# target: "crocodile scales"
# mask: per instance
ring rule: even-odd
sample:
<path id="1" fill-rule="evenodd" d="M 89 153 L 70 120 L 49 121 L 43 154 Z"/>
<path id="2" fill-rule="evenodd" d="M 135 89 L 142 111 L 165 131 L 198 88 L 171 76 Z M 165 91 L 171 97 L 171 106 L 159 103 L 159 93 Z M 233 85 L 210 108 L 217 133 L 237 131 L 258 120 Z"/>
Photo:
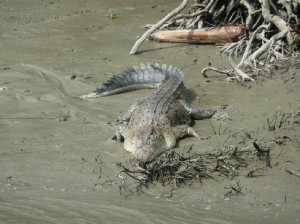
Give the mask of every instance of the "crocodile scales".
<path id="1" fill-rule="evenodd" d="M 182 71 L 171 65 L 161 65 L 157 64 L 143 64 L 128 69 L 121 73 L 114 76 L 101 87 L 95 90 L 94 92 L 87 95 L 81 96 L 82 99 L 105 96 L 144 88 L 156 88 L 157 90 L 152 95 L 145 99 L 134 102 L 127 111 L 118 121 L 116 128 L 116 139 L 120 141 L 124 138 L 124 148 L 131 153 L 137 158 L 142 161 L 149 161 L 155 158 L 166 150 L 173 148 L 176 144 L 176 140 L 187 135 L 194 136 L 199 138 L 199 136 L 190 125 L 193 119 L 202 119 L 209 118 L 219 113 L 215 110 L 211 109 L 196 109 L 189 106 L 184 99 L 186 92 L 183 82 L 183 75 Z"/>

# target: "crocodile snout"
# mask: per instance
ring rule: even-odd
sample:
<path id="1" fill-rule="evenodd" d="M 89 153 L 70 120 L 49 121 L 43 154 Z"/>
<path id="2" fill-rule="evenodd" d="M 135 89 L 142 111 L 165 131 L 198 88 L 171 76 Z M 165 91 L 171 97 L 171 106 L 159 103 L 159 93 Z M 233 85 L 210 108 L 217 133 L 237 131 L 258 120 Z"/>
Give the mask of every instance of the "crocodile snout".
<path id="1" fill-rule="evenodd" d="M 133 153 L 136 158 L 142 161 L 149 161 L 154 159 L 159 156 L 162 152 L 166 150 L 166 142 L 164 137 L 162 133 L 161 132 L 154 129 L 150 126 L 144 126 L 136 129 L 127 138 L 125 138 L 124 146 L 126 150 Z"/>

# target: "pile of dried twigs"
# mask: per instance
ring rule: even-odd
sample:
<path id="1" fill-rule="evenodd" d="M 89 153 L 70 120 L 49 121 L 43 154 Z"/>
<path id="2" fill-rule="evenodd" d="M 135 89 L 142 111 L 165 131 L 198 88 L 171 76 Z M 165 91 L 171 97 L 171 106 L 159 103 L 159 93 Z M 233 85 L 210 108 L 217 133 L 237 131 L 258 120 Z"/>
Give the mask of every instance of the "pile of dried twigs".
<path id="1" fill-rule="evenodd" d="M 264 150 L 255 143 L 257 147 L 261 151 L 256 151 L 255 149 L 239 150 L 234 146 L 225 146 L 206 153 L 201 153 L 197 152 L 191 147 L 187 150 L 180 152 L 173 150 L 166 152 L 158 158 L 151 162 L 145 163 L 135 163 L 134 168 L 122 167 L 123 168 L 117 175 L 124 180 L 120 187 L 121 190 L 126 190 L 128 186 L 127 180 L 128 176 L 131 180 L 135 180 L 135 185 L 137 192 L 142 191 L 143 187 L 148 187 L 154 184 L 159 183 L 164 186 L 170 186 L 174 189 L 184 186 L 193 184 L 197 182 L 201 183 L 203 179 L 210 178 L 216 179 L 218 177 L 228 178 L 233 179 L 239 175 L 238 170 L 243 167 L 247 167 L 250 158 L 254 158 L 253 154 L 257 153 L 260 156 L 269 156 L 269 150 Z"/>
<path id="2" fill-rule="evenodd" d="M 205 72 L 208 70 L 218 71 L 226 74 L 228 80 L 237 80 L 242 81 L 249 80 L 254 81 L 256 76 L 260 74 L 268 74 L 273 67 L 278 68 L 278 62 L 281 61 L 280 66 L 285 66 L 284 60 L 287 66 L 299 61 L 300 37 L 300 27 L 299 23 L 300 9 L 300 0 L 252 0 L 232 0 L 228 1 L 212 0 L 197 0 L 191 5 L 187 14 L 179 14 L 186 6 L 190 0 L 183 0 L 181 4 L 163 19 L 153 26 L 139 39 L 131 50 L 130 54 L 135 54 L 139 46 L 151 33 L 157 29 L 195 29 L 205 27 L 221 27 L 227 24 L 233 24 L 243 26 L 247 31 L 243 37 L 237 42 L 225 44 L 221 49 L 221 52 L 227 54 L 231 65 L 233 69 L 227 70 L 221 70 L 217 68 L 208 67 L 203 70 L 203 75 L 206 76 Z M 236 62 L 238 57 L 239 62 Z"/>

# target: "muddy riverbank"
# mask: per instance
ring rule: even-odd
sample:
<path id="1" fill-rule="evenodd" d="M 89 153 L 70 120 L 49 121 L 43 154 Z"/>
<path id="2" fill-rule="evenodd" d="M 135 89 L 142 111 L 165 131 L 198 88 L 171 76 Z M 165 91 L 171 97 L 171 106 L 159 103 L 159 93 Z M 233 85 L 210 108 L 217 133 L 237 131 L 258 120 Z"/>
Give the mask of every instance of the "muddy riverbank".
<path id="1" fill-rule="evenodd" d="M 300 173 L 300 159 L 299 116 L 300 103 L 299 66 L 274 72 L 270 77 L 260 77 L 257 83 L 249 83 L 245 86 L 226 82 L 224 76 L 211 72 L 206 80 L 199 72 L 210 63 L 217 67 L 228 67 L 227 57 L 219 56 L 217 46 L 172 44 L 145 42 L 140 49 L 142 53 L 131 57 L 128 54 L 137 37 L 144 32 L 140 25 L 156 22 L 177 5 L 177 1 L 146 1 L 122 0 L 112 1 L 56 0 L 0 1 L 0 171 L 0 223 L 174 223 L 295 223 L 299 222 L 299 190 L 300 178 L 285 171 L 290 170 Z M 218 147 L 233 145 L 240 150 L 255 150 L 252 143 L 255 138 L 262 146 L 270 148 L 271 167 L 266 166 L 266 162 L 255 157 L 248 166 L 238 171 L 240 175 L 232 180 L 220 177 L 216 180 L 208 179 L 199 184 L 171 191 L 169 187 L 157 185 L 145 190 L 143 194 L 133 194 L 119 190 L 122 179 L 116 176 L 120 168 L 119 164 L 127 161 L 130 155 L 125 152 L 122 145 L 111 140 L 113 133 L 112 124 L 133 101 L 151 94 L 152 90 L 144 90 L 84 101 L 73 97 L 92 92 L 112 75 L 143 62 L 156 62 L 175 65 L 185 74 L 185 85 L 195 91 L 200 99 L 193 102 L 194 107 L 214 107 L 228 105 L 225 110 L 233 120 L 224 122 L 213 120 L 195 121 L 194 129 L 202 136 L 209 136 L 200 141 L 194 138 L 184 138 L 174 150 L 185 150 L 191 146 L 199 152 L 213 150 Z M 110 9 L 114 10 L 119 18 L 111 21 L 107 16 Z M 227 193 L 239 184 L 242 194 Z M 290 115 L 279 127 L 282 114 Z M 252 169 L 257 170 L 252 178 L 247 175 Z M 275 126 L 274 130 L 269 130 L 268 119 L 270 124 Z"/>

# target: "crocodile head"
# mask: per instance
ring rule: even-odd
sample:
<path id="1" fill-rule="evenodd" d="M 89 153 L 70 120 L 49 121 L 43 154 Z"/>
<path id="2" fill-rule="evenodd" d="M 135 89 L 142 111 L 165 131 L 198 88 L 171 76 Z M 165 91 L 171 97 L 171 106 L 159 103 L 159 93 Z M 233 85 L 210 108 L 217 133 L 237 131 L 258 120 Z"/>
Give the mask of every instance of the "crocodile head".
<path id="1" fill-rule="evenodd" d="M 149 161 L 154 159 L 160 155 L 163 152 L 173 147 L 173 145 L 170 145 L 163 132 L 161 129 L 153 127 L 152 125 L 143 125 L 131 130 L 127 137 L 125 137 L 124 148 L 128 151 L 133 153 L 136 158 L 142 161 Z"/>

